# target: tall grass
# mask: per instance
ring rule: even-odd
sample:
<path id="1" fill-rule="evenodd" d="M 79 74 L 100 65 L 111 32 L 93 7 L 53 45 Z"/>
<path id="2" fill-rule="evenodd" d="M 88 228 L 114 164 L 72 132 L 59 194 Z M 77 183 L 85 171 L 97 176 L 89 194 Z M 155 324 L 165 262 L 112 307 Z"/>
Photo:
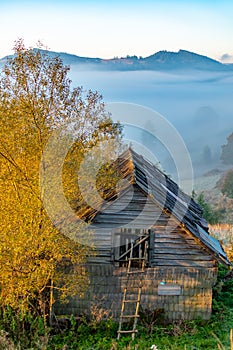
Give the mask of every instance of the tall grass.
<path id="1" fill-rule="evenodd" d="M 227 350 L 229 349 L 225 347 L 221 342 L 217 336 L 213 333 L 214 338 L 218 341 L 218 349 L 221 350 Z M 231 328 L 230 333 L 230 350 L 233 350 L 233 331 Z"/>

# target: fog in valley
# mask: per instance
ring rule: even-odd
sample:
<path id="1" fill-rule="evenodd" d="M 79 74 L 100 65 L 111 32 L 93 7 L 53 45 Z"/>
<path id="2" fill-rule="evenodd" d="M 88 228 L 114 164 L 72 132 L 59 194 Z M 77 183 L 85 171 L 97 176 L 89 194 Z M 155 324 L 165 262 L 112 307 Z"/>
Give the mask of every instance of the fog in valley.
<path id="1" fill-rule="evenodd" d="M 233 72 L 196 71 L 172 71 L 168 72 L 150 71 L 109 71 L 83 70 L 73 64 L 71 68 L 71 77 L 74 86 L 82 85 L 86 89 L 98 90 L 103 96 L 105 102 L 127 102 L 142 105 L 156 111 L 169 121 L 177 130 L 183 139 L 191 156 L 195 176 L 198 176 L 212 169 L 223 167 L 220 160 L 221 146 L 226 143 L 226 139 L 233 130 Z M 126 138 L 133 139 L 139 143 L 143 143 L 158 159 L 163 169 L 169 174 L 175 174 L 175 165 L 169 153 L 153 135 L 140 129 L 128 126 L 124 128 L 124 134 Z M 153 119 L 145 121 L 145 129 L 152 129 L 152 134 L 156 134 L 157 125 Z M 131 124 L 137 124 L 136 115 Z"/>
<path id="2" fill-rule="evenodd" d="M 222 145 L 227 143 L 227 138 L 233 131 L 233 70 L 205 70 L 169 69 L 165 71 L 153 70 L 113 70 L 99 69 L 97 65 L 75 63 L 70 65 L 70 76 L 73 87 L 82 86 L 86 90 L 97 90 L 103 97 L 104 103 L 121 102 L 139 105 L 157 112 L 174 127 L 183 139 L 191 158 L 195 177 L 200 176 L 214 169 L 225 169 L 220 159 Z M 139 145 L 145 145 L 142 154 L 148 156 L 146 150 L 153 155 L 153 161 L 159 164 L 162 170 L 177 180 L 177 169 L 173 158 L 166 146 L 166 139 L 162 144 L 155 136 L 159 128 L 153 115 L 149 120 L 142 115 L 132 115 L 130 121 L 131 126 L 124 126 L 124 137 L 134 141 Z M 124 115 L 113 116 L 114 121 L 124 121 Z M 6 61 L 0 60 L 0 69 Z M 140 128 L 136 127 L 140 123 Z"/>

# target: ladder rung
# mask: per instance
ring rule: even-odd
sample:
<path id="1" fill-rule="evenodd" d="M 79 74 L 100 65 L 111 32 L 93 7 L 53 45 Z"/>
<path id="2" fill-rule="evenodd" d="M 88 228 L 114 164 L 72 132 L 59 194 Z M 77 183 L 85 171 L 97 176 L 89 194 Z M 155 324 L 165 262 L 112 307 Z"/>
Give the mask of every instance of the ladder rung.
<path id="1" fill-rule="evenodd" d="M 116 332 L 121 333 L 136 333 L 139 331 L 137 330 L 119 330 Z"/>
<path id="2" fill-rule="evenodd" d="M 142 276 L 140 282 L 137 286 L 130 286 L 131 279 L 128 275 L 134 275 L 138 274 L 142 275 L 145 271 L 146 259 L 146 248 L 149 247 L 145 244 L 144 250 L 143 256 L 139 257 L 134 257 L 134 248 L 146 240 L 143 237 L 139 242 L 134 245 L 131 241 L 131 248 L 126 252 L 120 256 L 119 261 L 121 258 L 125 258 L 128 253 L 130 253 L 130 257 L 123 261 L 127 263 L 128 268 L 127 269 L 127 274 L 126 285 L 124 289 L 122 304 L 122 308 L 120 316 L 119 328 L 118 333 L 117 339 L 119 340 L 121 334 L 132 334 L 132 340 L 134 340 L 135 335 L 138 331 L 137 330 L 137 324 L 139 316 L 138 311 L 139 313 L 139 307 L 141 299 L 142 287 Z M 124 323 L 124 319 L 134 319 L 133 330 L 121 330 L 122 327 L 122 323 Z M 135 307 L 134 311 L 129 310 L 127 311 L 125 309 L 125 303 L 134 303 L 133 307 Z M 128 299 L 128 292 L 134 293 L 133 292 L 136 288 L 138 291 L 137 295 L 131 296 L 132 299 Z M 126 312 L 131 312 L 135 312 L 135 314 L 125 315 Z M 138 264 L 134 264 L 135 261 Z M 136 300 L 132 298 L 137 298 Z M 149 235 L 146 236 L 149 237 Z"/>
<path id="3" fill-rule="evenodd" d="M 128 271 L 127 274 L 135 274 L 144 272 L 144 270 L 139 270 L 135 271 Z"/>

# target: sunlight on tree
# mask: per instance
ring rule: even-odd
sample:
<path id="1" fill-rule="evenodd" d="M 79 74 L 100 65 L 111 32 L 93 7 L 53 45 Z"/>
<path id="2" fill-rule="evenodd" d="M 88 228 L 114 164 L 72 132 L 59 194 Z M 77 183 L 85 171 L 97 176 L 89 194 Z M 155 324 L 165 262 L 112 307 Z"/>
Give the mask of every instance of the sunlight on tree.
<path id="1" fill-rule="evenodd" d="M 1 223 L 0 266 L 0 303 L 2 310 L 9 306 L 21 313 L 29 311 L 42 315 L 46 318 L 54 300 L 53 290 L 58 290 L 61 299 L 70 295 L 81 294 L 88 285 L 88 277 L 83 266 L 88 255 L 92 254 L 92 247 L 81 244 L 59 232 L 49 218 L 43 205 L 43 192 L 41 197 L 39 182 L 39 169 L 44 148 L 53 131 L 62 127 L 68 129 L 71 125 L 74 139 L 74 144 L 66 158 L 64 169 L 64 188 L 69 201 L 75 208 L 74 202 L 80 198 L 76 180 L 73 176 L 86 150 L 97 144 L 100 140 L 118 137 L 120 133 L 120 126 L 112 123 L 110 117 L 105 111 L 101 96 L 97 92 L 89 91 L 85 94 L 81 87 L 71 89 L 71 82 L 68 76 L 69 68 L 64 65 L 59 57 L 52 58 L 40 49 L 41 45 L 36 49 L 26 49 L 22 40 L 18 40 L 14 46 L 15 54 L 13 58 L 9 58 L 1 74 L 0 87 L 0 188 L 1 194 L 0 203 L 1 207 L 0 216 Z M 89 233 L 85 224 L 80 224 L 78 229 L 90 239 Z"/>

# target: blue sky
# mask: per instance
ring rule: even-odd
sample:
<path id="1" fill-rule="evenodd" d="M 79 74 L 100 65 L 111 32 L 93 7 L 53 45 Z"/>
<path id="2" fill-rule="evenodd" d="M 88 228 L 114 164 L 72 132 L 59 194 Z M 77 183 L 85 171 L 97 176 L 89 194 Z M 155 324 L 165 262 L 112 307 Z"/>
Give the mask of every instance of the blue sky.
<path id="1" fill-rule="evenodd" d="M 0 58 L 12 52 L 12 48 L 15 40 L 20 37 L 24 38 L 26 45 L 33 47 L 39 38 L 51 50 L 73 53 L 82 56 L 109 58 L 116 56 L 136 55 L 147 56 L 161 50 L 177 51 L 183 49 L 193 51 L 219 60 L 223 54 L 229 61 L 233 61 L 233 22 L 233 0 L 227 0 L 178 0 L 147 0 L 141 1 L 134 0 L 103 1 L 86 0 L 66 1 L 59 0 L 53 1 L 45 0 L 26 1 L 0 0 Z"/>

